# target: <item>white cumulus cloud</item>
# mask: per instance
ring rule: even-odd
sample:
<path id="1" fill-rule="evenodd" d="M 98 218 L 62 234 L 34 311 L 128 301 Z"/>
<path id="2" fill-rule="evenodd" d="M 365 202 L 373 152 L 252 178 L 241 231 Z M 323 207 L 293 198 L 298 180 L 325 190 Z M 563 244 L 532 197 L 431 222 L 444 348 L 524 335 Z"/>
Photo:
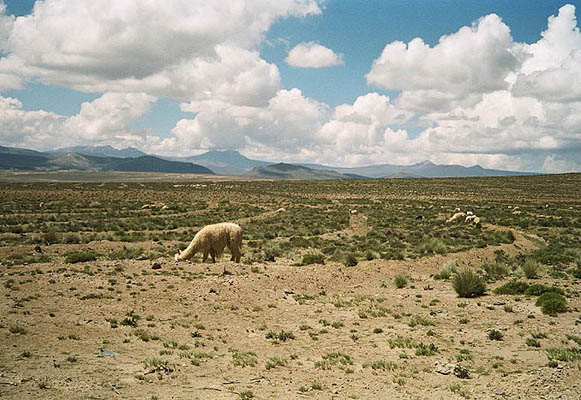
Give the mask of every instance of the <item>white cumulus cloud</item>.
<path id="1" fill-rule="evenodd" d="M 0 141 L 15 146 L 46 150 L 73 145 L 91 143 L 125 143 L 128 138 L 134 138 L 141 136 L 131 128 L 132 124 L 149 112 L 151 104 L 157 100 L 153 97 L 142 93 L 106 93 L 92 102 L 83 103 L 79 113 L 69 117 L 50 112 L 24 110 L 19 100 L 11 98 L 0 97 Z"/>
<path id="2" fill-rule="evenodd" d="M 280 87 L 277 68 L 261 59 L 255 51 L 269 28 L 278 18 L 321 13 L 316 0 L 282 0 L 274 2 L 266 0 L 244 1 L 169 0 L 161 3 L 150 0 L 104 0 L 96 2 L 92 0 L 46 0 L 36 2 L 32 14 L 15 18 L 12 24 L 4 18 L 0 23 L 0 44 L 7 55 L 0 62 L 0 75 L 17 75 L 27 79 L 39 79 L 42 83 L 91 92 L 120 91 L 144 92 L 152 95 L 178 97 L 186 99 L 214 95 L 225 97 L 224 91 L 230 85 L 236 102 L 259 86 L 259 91 L 265 98 L 258 100 L 250 95 L 249 103 L 266 102 Z M 266 83 L 258 82 L 257 76 L 267 77 Z"/>
<path id="3" fill-rule="evenodd" d="M 286 63 L 294 67 L 313 68 L 317 68 L 342 65 L 344 64 L 343 55 L 341 54 L 337 54 L 332 50 L 314 42 L 303 42 L 294 47 L 289 53 L 285 60 Z"/>

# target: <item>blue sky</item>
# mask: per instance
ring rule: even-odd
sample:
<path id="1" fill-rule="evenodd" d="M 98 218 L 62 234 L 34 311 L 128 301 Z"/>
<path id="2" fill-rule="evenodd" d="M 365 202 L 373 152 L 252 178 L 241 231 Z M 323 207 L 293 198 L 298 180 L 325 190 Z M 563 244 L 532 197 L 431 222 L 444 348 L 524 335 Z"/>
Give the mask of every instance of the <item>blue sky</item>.
<path id="1" fill-rule="evenodd" d="M 406 164 L 428 159 L 439 163 L 478 164 L 492 168 L 554 172 L 581 170 L 581 95 L 577 86 L 581 60 L 581 37 L 577 20 L 580 5 L 574 1 L 425 1 L 283 0 L 279 2 L 239 1 L 220 2 L 171 0 L 156 9 L 131 0 L 118 7 L 113 0 L 46 0 L 33 12 L 34 0 L 6 0 L 0 32 L 3 58 L 0 62 L 0 144 L 45 149 L 81 144 L 110 144 L 117 147 L 134 146 L 150 153 L 184 155 L 195 154 L 211 149 L 237 149 L 247 156 L 274 160 L 320 162 L 339 165 L 360 165 L 386 162 Z"/>

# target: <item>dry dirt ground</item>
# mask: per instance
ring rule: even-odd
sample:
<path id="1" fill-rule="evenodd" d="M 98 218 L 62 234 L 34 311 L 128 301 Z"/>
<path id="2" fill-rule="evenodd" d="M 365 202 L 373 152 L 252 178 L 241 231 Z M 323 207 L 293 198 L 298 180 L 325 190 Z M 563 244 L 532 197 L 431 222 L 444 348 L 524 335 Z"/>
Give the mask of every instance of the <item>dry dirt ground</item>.
<path id="1" fill-rule="evenodd" d="M 100 261 L 70 265 L 51 263 L 2 267 L 0 286 L 0 397 L 10 399 L 276 399 L 388 399 L 392 398 L 429 399 L 577 399 L 581 397 L 580 361 L 560 362 L 556 368 L 547 366 L 547 347 L 568 347 L 566 336 L 581 334 L 579 296 L 569 298 L 569 311 L 556 317 L 545 316 L 534 303 L 535 297 L 491 295 L 470 299 L 459 299 L 449 281 L 432 278 L 447 260 L 455 260 L 460 267 L 474 265 L 493 258 L 495 250 L 503 249 L 508 256 L 536 249 L 538 242 L 517 231 L 515 243 L 411 260 L 371 260 L 350 268 L 334 263 L 296 267 L 288 260 L 247 265 L 224 262 L 209 264 L 190 262 L 177 264 L 172 259 Z M 392 279 L 402 273 L 410 278 L 409 286 L 397 290 Z M 468 370 L 469 378 L 455 377 L 448 364 L 462 365 Z M 436 352 L 432 355 L 417 355 L 415 345 L 422 343 Z M 540 337 L 541 348 L 526 346 L 525 342 L 533 333 Z M 111 244 L 106 241 L 81 245 L 98 252 Z M 578 293 L 581 287 L 577 279 L 564 284 L 569 292 Z M 502 340 L 489 340 L 490 330 L 503 332 Z M 17 251 L 34 251 L 32 246 L 20 246 Z"/>
<path id="2" fill-rule="evenodd" d="M 335 182 L 210 182 L 181 184 L 170 182 L 130 183 L 140 176 L 108 175 L 113 184 L 99 183 L 104 176 L 65 174 L 63 180 L 92 180 L 97 183 L 0 183 L 0 399 L 538 399 L 581 399 L 581 245 L 581 174 L 515 178 L 339 181 Z M 242 264 L 231 263 L 226 253 L 217 264 L 201 264 L 199 255 L 190 262 L 176 263 L 171 256 L 202 224 L 235 219 L 246 230 Z M 444 265 L 454 260 L 458 269 L 473 268 L 481 273 L 484 262 L 499 263 L 500 255 L 517 270 L 525 255 L 534 261 L 559 260 L 560 251 L 567 261 L 544 264 L 540 279 L 510 276 L 489 284 L 486 296 L 459 299 L 450 280 L 434 279 Z M 495 295 L 492 290 L 512 280 L 558 286 L 567 294 L 567 312 L 550 317 L 535 305 L 537 296 Z M 325 252 L 325 264 L 297 265 L 305 253 L 322 251 L 329 246 L 352 246 L 347 254 L 356 255 L 358 264 L 349 268 Z M 484 217 L 482 230 L 464 225 L 448 226 L 443 223 L 455 206 L 470 207 Z M 433 238 L 439 238 L 448 254 L 428 256 L 415 250 Z M 74 250 L 99 256 L 93 261 L 66 263 L 64 258 Z M 164 201 L 173 207 L 167 211 L 144 209 L 143 204 Z M 29 181 L 53 181 L 58 176 L 50 173 L 28 176 Z M 513 231 L 515 242 L 497 240 L 492 233 Z M 397 288 L 393 279 L 403 274 L 409 280 L 405 288 Z M 9 173 L 0 180 L 22 181 L 22 175 Z M 47 245 L 51 228 L 58 228 L 58 239 Z M 397 244 L 406 245 L 403 260 L 397 260 Z M 557 349 L 565 360 L 556 361 L 551 349 Z M 279 249 L 272 262 L 266 254 Z M 551 250 L 543 255 L 535 253 L 538 248 Z M 366 248 L 375 259 L 366 262 Z M 353 207 L 365 213 L 351 214 Z"/>

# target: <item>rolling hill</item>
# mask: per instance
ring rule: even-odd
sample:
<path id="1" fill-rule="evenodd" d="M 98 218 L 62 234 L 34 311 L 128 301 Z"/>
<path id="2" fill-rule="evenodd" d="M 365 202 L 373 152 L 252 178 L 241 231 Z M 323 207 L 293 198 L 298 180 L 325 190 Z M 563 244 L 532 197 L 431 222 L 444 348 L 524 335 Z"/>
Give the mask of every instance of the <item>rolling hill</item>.
<path id="1" fill-rule="evenodd" d="M 276 179 L 299 179 L 310 180 L 333 179 L 347 179 L 364 178 L 361 176 L 343 174 L 333 171 L 321 170 L 317 170 L 298 165 L 280 163 L 264 166 L 255 167 L 243 175 L 246 176 L 255 178 Z"/>
<path id="2" fill-rule="evenodd" d="M 128 147 L 123 149 L 117 149 L 111 146 L 105 145 L 107 146 L 77 146 L 62 148 L 51 151 L 51 153 L 59 154 L 76 153 L 87 155 L 106 157 L 133 158 L 148 155 L 139 150 L 132 147 Z"/>
<path id="3" fill-rule="evenodd" d="M 168 158 L 177 161 L 193 162 L 211 169 L 218 174 L 233 175 L 241 175 L 255 167 L 266 166 L 273 163 L 262 161 L 249 159 L 236 151 L 227 150 L 223 151 L 213 150 L 202 154 L 194 156 L 177 158 L 177 157 Z"/>
<path id="4" fill-rule="evenodd" d="M 141 172 L 179 173 L 196 174 L 214 174 L 214 172 L 206 167 L 189 162 L 170 161 L 153 156 L 145 155 L 127 158 L 106 156 L 100 156 L 76 153 L 40 152 L 24 149 L 0 146 L 0 169 L 35 170 L 44 170 L 48 171 L 61 170 L 106 171 Z"/>

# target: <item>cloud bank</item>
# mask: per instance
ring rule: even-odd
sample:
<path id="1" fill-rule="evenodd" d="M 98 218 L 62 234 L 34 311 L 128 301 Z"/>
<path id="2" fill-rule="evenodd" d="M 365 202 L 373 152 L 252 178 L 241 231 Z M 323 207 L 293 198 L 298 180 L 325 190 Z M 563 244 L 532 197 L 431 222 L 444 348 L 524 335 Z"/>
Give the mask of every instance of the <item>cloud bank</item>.
<path id="1" fill-rule="evenodd" d="M 321 14 L 317 1 L 307 0 L 209 2 L 185 0 L 168 0 L 161 9 L 154 1 L 49 0 L 37 2 L 31 15 L 15 18 L 5 14 L 5 7 L 0 2 L 0 89 L 23 87 L 31 80 L 81 91 L 101 93 L 99 99 L 82 105 L 79 113 L 71 118 L 44 111 L 26 111 L 18 100 L 0 96 L 0 141 L 5 144 L 43 149 L 67 144 L 106 143 L 121 146 L 130 145 L 161 154 L 188 155 L 208 148 L 237 149 L 249 156 L 275 160 L 323 162 L 329 164 L 358 165 L 376 163 L 413 163 L 427 159 L 442 163 L 479 164 L 491 168 L 554 172 L 581 171 L 581 38 L 573 5 L 564 5 L 555 16 L 549 16 L 546 29 L 535 44 L 515 42 L 507 25 L 493 13 L 441 38 L 432 48 L 422 38 L 387 43 L 365 76 L 370 89 L 351 103 L 333 107 L 305 96 L 299 88 L 284 88 L 278 66 L 263 60 L 258 49 L 271 25 L 280 19 Z M 146 130 L 133 128 L 160 96 L 181 99 L 181 110 L 192 115 L 176 122 L 169 138 L 158 138 Z M 343 64 L 343 56 L 313 41 L 296 45 L 285 60 L 290 66 L 315 68 Z M 391 98 L 375 91 L 394 90 L 397 94 Z"/>

